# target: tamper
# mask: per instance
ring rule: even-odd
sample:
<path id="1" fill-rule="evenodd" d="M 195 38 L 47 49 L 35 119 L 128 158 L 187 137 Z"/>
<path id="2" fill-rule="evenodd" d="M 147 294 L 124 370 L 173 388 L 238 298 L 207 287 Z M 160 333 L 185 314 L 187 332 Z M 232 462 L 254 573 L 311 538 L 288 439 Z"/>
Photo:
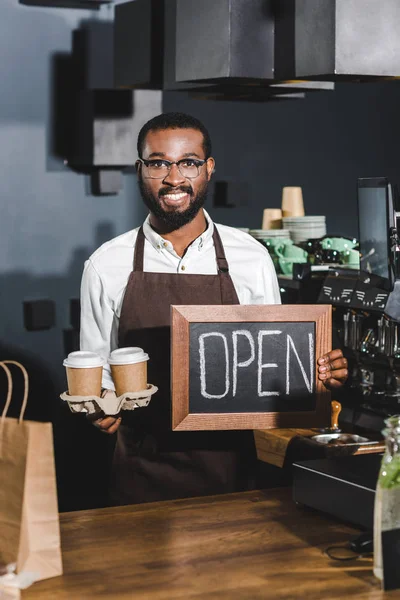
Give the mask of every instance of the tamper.
<path id="1" fill-rule="evenodd" d="M 331 427 L 319 429 L 320 433 L 328 434 L 333 433 L 341 433 L 341 430 L 338 425 L 339 414 L 340 414 L 342 407 L 338 401 L 334 400 L 331 403 Z"/>
<path id="2" fill-rule="evenodd" d="M 336 401 L 331 401 L 331 427 L 327 428 L 321 429 L 319 434 L 315 435 L 311 439 L 322 444 L 333 444 L 348 445 L 372 443 L 368 438 L 359 435 L 342 433 L 338 425 L 338 420 L 342 407 L 340 403 Z"/>

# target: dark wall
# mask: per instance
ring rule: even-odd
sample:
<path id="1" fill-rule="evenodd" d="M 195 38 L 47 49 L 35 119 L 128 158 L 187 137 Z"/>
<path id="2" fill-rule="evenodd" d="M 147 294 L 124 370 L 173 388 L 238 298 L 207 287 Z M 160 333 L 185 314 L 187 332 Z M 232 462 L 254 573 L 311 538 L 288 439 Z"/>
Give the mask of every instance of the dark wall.
<path id="1" fill-rule="evenodd" d="M 55 66 L 71 56 L 74 32 L 89 19 L 109 21 L 114 16 L 110 6 L 97 11 L 55 9 L 23 6 L 16 0 L 2 0 L 0 24 L 0 200 L 0 359 L 18 358 L 30 369 L 32 391 L 27 415 L 33 418 L 52 419 L 55 425 L 60 504 L 65 509 L 101 505 L 106 484 L 108 441 L 79 415 L 73 415 L 61 405 L 58 395 L 66 386 L 62 361 L 65 355 L 64 330 L 69 329 L 69 299 L 77 298 L 84 261 L 100 243 L 140 224 L 146 213 L 137 191 L 135 175 L 124 176 L 124 188 L 118 196 L 95 197 L 90 194 L 87 177 L 71 171 L 54 149 L 54 98 L 57 94 Z M 400 125 L 397 115 L 400 97 L 400 87 L 396 83 L 339 85 L 334 93 L 309 95 L 306 100 L 264 104 L 210 102 L 189 99 L 187 94 L 165 93 L 164 110 L 184 110 L 204 120 L 212 135 L 217 168 L 214 180 L 242 184 L 245 193 L 245 204 L 236 208 L 213 208 L 211 197 L 206 206 L 217 221 L 238 226 L 260 227 L 263 208 L 279 206 L 283 185 L 302 185 L 307 214 L 327 214 L 329 231 L 356 234 L 355 184 L 358 176 L 385 175 L 397 180 L 397 141 Z M 56 304 L 56 326 L 48 331 L 28 332 L 23 328 L 23 300 L 49 298 Z M 0 379 L 0 396 L 5 396 L 5 382 Z"/>
<path id="2" fill-rule="evenodd" d="M 213 208 L 211 199 L 207 205 L 215 220 L 230 225 L 257 228 L 261 226 L 263 208 L 281 206 L 281 187 L 291 185 L 302 186 L 306 214 L 326 214 L 328 232 L 357 236 L 356 188 L 358 176 L 387 176 L 400 184 L 398 139 L 400 134 L 400 84 L 396 81 L 379 83 L 338 83 L 335 92 L 308 93 L 306 99 L 265 103 L 220 102 L 190 99 L 186 93 L 164 93 L 164 110 L 180 110 L 193 114 L 205 122 L 212 136 L 216 166 L 215 180 L 237 181 L 248 185 L 248 205 L 235 208 Z"/>
<path id="3" fill-rule="evenodd" d="M 104 7 L 101 11 L 54 9 L 21 5 L 17 0 L 2 0 L 0 25 L 0 204 L 0 359 L 17 358 L 29 369 L 31 388 L 27 417 L 54 421 L 56 436 L 57 464 L 60 486 L 60 500 L 62 508 L 77 508 L 101 502 L 102 485 L 104 437 L 79 415 L 75 419 L 57 396 L 67 387 L 62 362 L 65 355 L 64 330 L 70 329 L 69 300 L 78 297 L 83 263 L 99 244 L 137 225 L 144 219 L 145 212 L 137 192 L 135 177 L 131 175 L 124 177 L 124 189 L 118 196 L 96 197 L 90 195 L 87 176 L 72 172 L 63 162 L 63 157 L 53 151 L 55 83 L 58 75 L 54 68 L 72 55 L 73 33 L 88 19 L 110 20 L 114 13 Z M 56 326 L 50 330 L 26 332 L 23 321 L 23 300 L 49 298 L 56 304 Z M 0 407 L 6 392 L 4 376 L 0 374 Z M 14 412 L 18 410 L 19 384 L 17 380 Z"/>
<path id="4" fill-rule="evenodd" d="M 2 58 L 0 66 L 0 195 L 1 201 L 0 236 L 0 310 L 0 339 L 4 344 L 16 347 L 42 361 L 59 385 L 65 386 L 64 372 L 61 363 L 64 356 L 63 330 L 69 327 L 69 299 L 78 296 L 83 262 L 99 244 L 135 226 L 142 220 L 144 212 L 136 191 L 136 183 L 133 174 L 125 178 L 125 188 L 118 196 L 94 197 L 89 194 L 88 177 L 74 172 L 64 165 L 63 157 L 54 152 L 54 127 L 53 118 L 57 76 L 55 69 L 59 58 L 71 57 L 74 31 L 89 19 L 112 19 L 113 13 L 105 8 L 100 11 L 73 10 L 23 6 L 15 0 L 3 0 L 1 7 L 0 32 L 0 51 Z M 24 330 L 22 318 L 22 300 L 48 297 L 56 302 L 57 326 L 49 331 L 28 333 Z M 63 109 L 68 115 L 68 106 Z"/>

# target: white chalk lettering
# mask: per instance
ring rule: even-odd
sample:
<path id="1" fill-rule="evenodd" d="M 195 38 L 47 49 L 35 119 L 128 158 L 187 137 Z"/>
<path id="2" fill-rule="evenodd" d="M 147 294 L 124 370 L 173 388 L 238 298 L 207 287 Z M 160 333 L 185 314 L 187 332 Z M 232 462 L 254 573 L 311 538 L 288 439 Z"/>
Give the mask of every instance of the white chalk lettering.
<path id="1" fill-rule="evenodd" d="M 262 390 L 262 373 L 263 369 L 270 368 L 276 368 L 278 367 L 277 363 L 262 363 L 263 337 L 269 335 L 278 335 L 282 333 L 282 331 L 276 330 L 260 330 L 258 334 L 258 374 L 257 389 L 259 397 L 268 396 L 279 396 L 281 392 L 277 391 L 266 391 Z"/>
<path id="2" fill-rule="evenodd" d="M 255 357 L 255 345 L 254 340 L 249 330 L 238 330 L 232 332 L 233 352 L 233 372 L 232 376 L 233 396 L 236 396 L 237 386 L 237 382 L 238 368 L 242 368 L 247 367 L 254 361 Z M 248 339 L 251 353 L 250 358 L 245 361 L 238 362 L 238 335 L 244 336 Z"/>
<path id="3" fill-rule="evenodd" d="M 290 356 L 291 354 L 290 349 L 292 348 L 294 354 L 297 360 L 300 367 L 303 378 L 308 391 L 310 394 L 313 392 L 314 372 L 314 343 L 313 336 L 310 332 L 308 335 L 309 341 L 309 349 L 310 371 L 310 380 L 308 378 L 295 346 L 292 337 L 289 335 L 287 335 L 286 368 L 286 394 L 288 395 L 290 391 Z"/>
<path id="4" fill-rule="evenodd" d="M 229 357 L 227 340 L 225 335 L 217 332 L 203 333 L 199 337 L 200 370 L 201 395 L 205 398 L 210 399 L 220 399 L 225 397 L 228 393 L 230 387 L 229 372 Z M 213 336 L 222 338 L 225 352 L 225 390 L 223 394 L 217 395 L 208 393 L 206 389 L 206 370 L 205 347 L 204 339 Z"/>

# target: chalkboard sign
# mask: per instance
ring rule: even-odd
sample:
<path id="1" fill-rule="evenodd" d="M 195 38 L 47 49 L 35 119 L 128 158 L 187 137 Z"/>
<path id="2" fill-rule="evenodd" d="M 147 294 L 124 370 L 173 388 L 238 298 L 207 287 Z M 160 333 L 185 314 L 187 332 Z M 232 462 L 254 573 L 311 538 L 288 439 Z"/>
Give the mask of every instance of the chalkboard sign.
<path id="1" fill-rule="evenodd" d="M 331 335 L 331 307 L 327 305 L 299 305 L 235 306 L 172 306 L 172 426 L 174 430 L 251 429 L 278 427 L 305 427 L 328 426 L 330 417 L 330 395 L 317 376 L 317 358 L 330 351 Z"/>

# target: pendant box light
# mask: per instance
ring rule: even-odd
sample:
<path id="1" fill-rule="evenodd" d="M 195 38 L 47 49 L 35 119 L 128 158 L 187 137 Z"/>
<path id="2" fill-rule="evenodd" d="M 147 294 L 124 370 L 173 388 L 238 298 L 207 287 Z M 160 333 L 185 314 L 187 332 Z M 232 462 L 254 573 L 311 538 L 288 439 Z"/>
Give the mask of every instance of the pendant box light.
<path id="1" fill-rule="evenodd" d="M 279 0 L 275 5 L 275 77 L 283 79 L 313 78 L 327 80 L 365 80 L 380 77 L 400 76 L 400 37 L 399 33 L 400 13 L 400 2 L 396 0 Z"/>

